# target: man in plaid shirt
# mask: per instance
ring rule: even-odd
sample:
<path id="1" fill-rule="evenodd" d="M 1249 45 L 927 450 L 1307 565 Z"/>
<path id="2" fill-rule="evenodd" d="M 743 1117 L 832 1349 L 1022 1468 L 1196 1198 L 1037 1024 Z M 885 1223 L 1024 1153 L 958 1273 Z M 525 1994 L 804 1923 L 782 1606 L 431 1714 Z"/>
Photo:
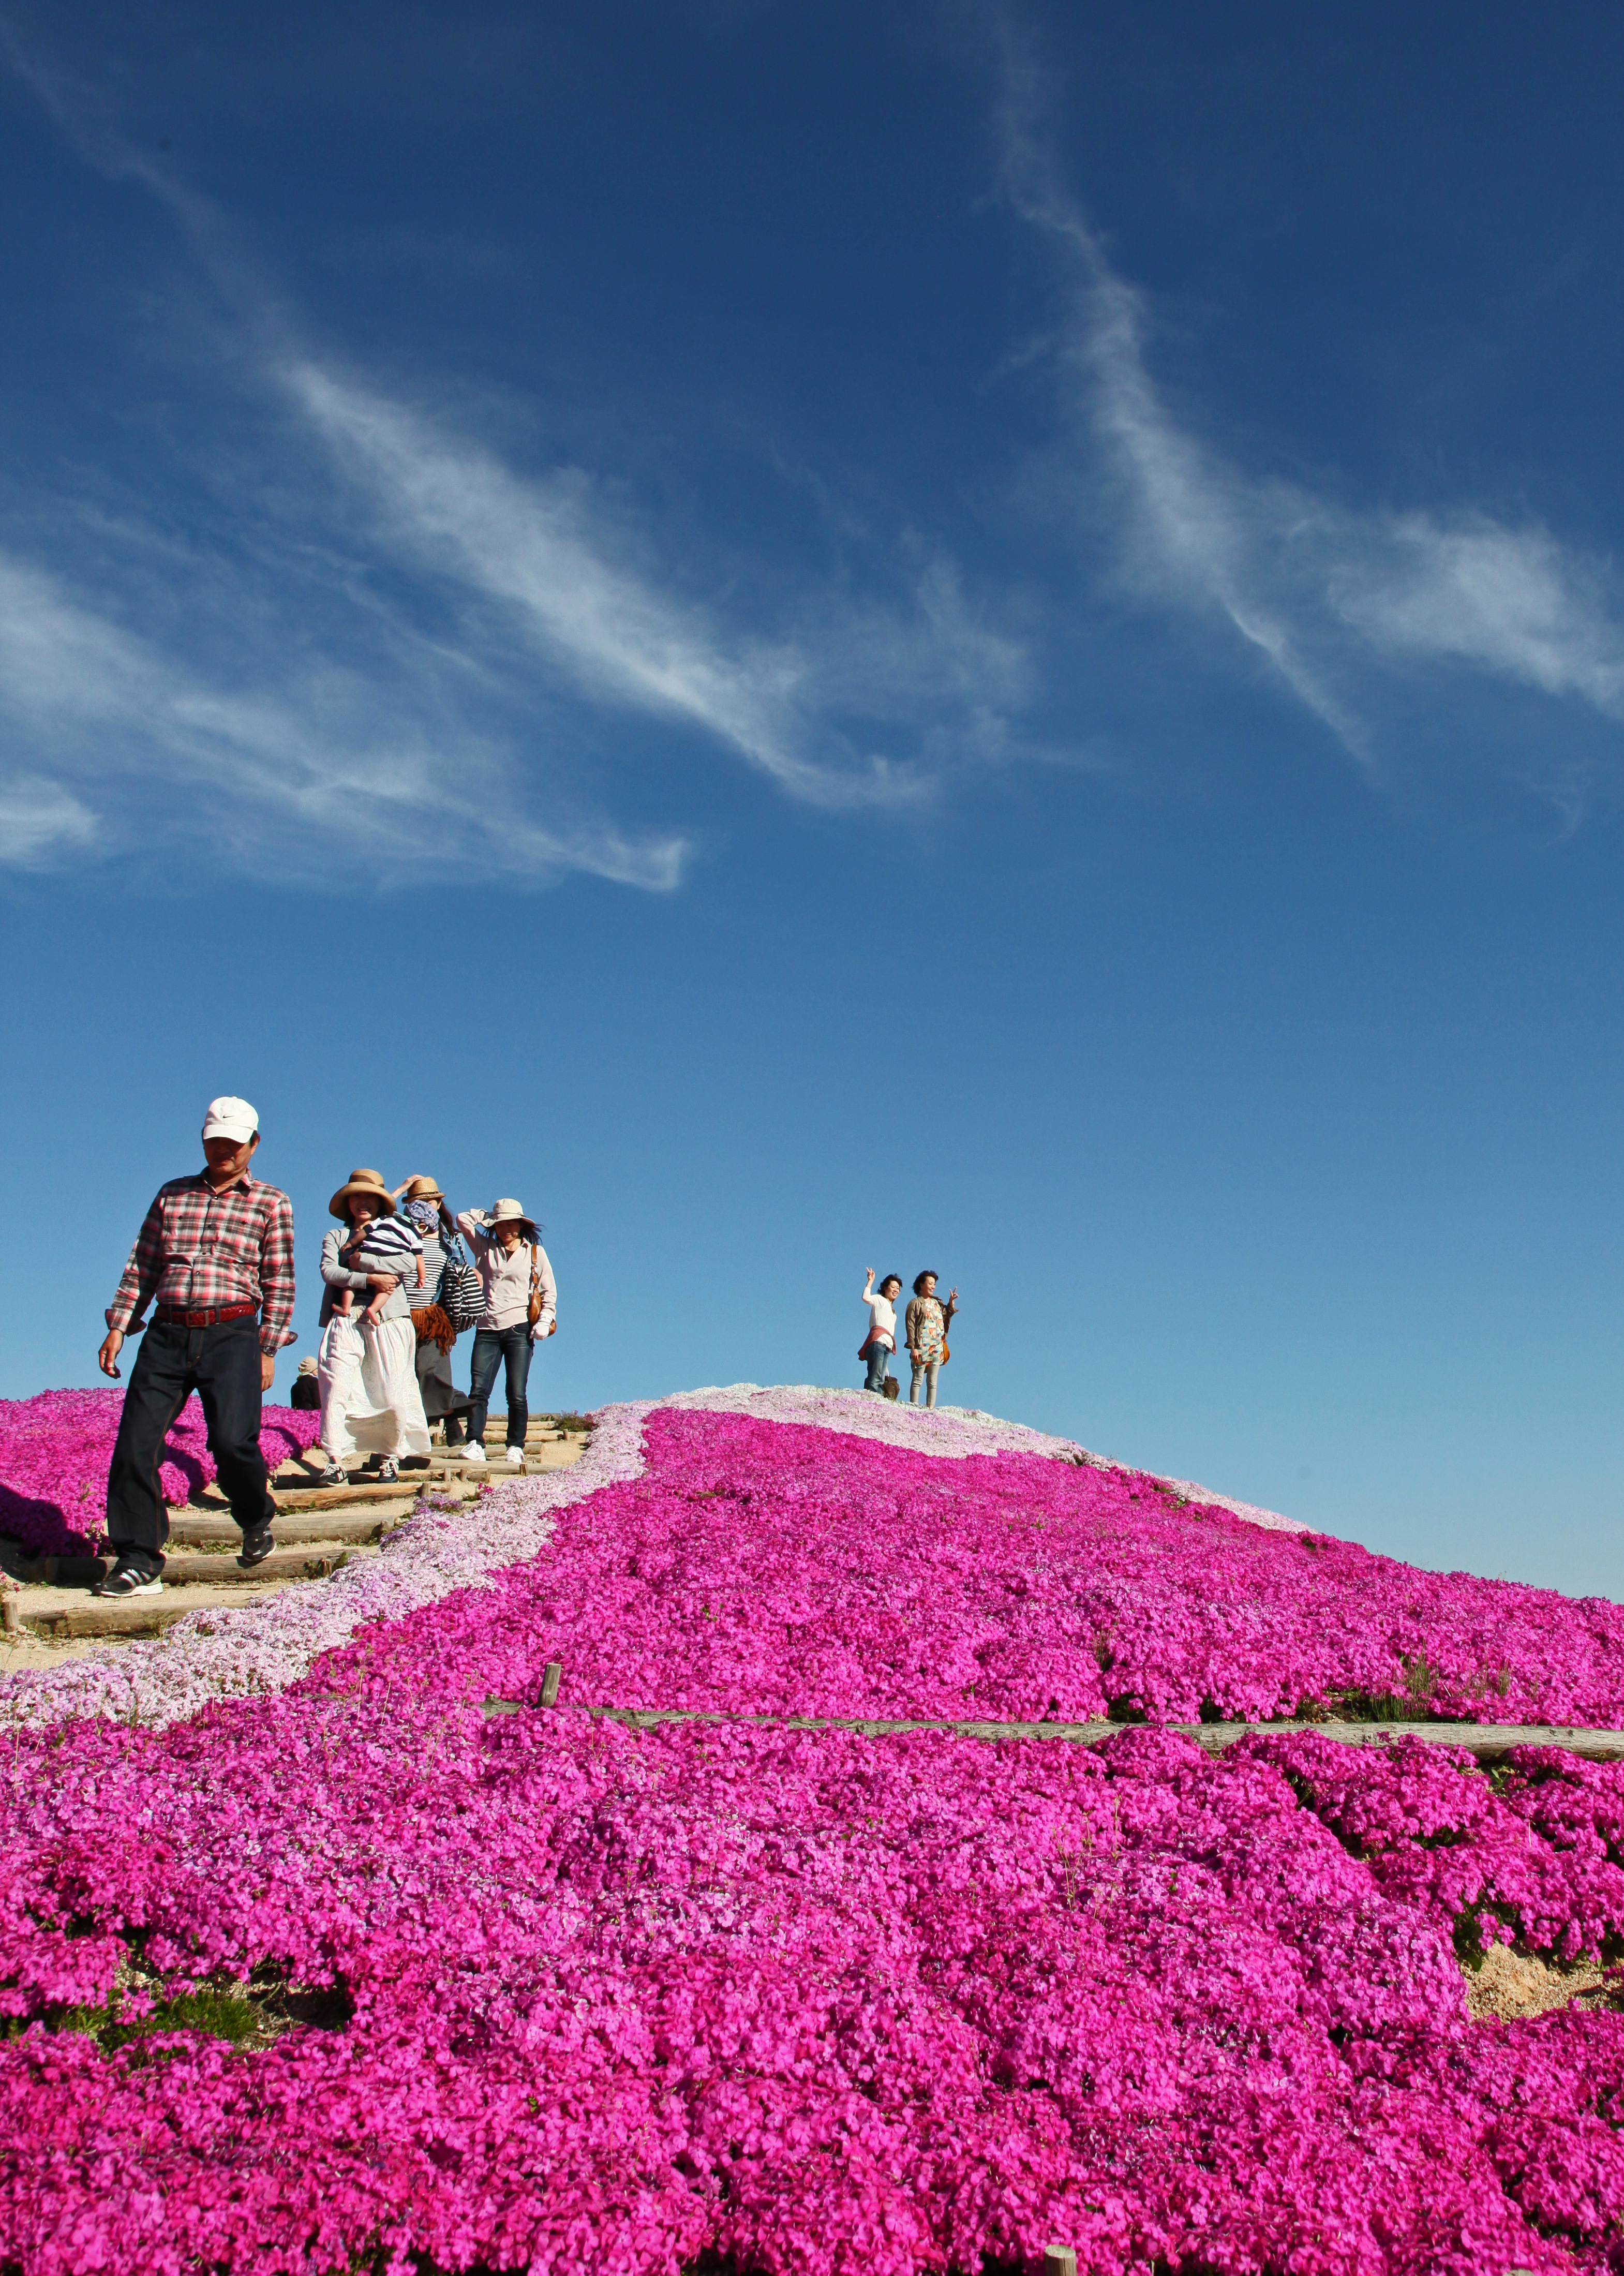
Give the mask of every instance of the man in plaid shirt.
<path id="1" fill-rule="evenodd" d="M 98 1354 L 102 1372 L 117 1378 L 119 1347 L 150 1301 L 156 1304 L 126 1392 L 109 1477 L 106 1531 L 117 1561 L 97 1593 L 114 1597 L 159 1593 L 169 1527 L 159 1471 L 166 1432 L 193 1389 L 200 1394 L 218 1478 L 244 1538 L 239 1563 L 251 1568 L 270 1554 L 275 1509 L 259 1440 L 263 1392 L 271 1386 L 277 1349 L 294 1339 L 289 1326 L 294 1299 L 292 1207 L 285 1194 L 249 1176 L 249 1161 L 259 1142 L 257 1113 L 245 1100 L 227 1096 L 210 1103 L 202 1130 L 206 1169 L 163 1186 L 148 1213 L 106 1316 L 109 1331 Z"/>

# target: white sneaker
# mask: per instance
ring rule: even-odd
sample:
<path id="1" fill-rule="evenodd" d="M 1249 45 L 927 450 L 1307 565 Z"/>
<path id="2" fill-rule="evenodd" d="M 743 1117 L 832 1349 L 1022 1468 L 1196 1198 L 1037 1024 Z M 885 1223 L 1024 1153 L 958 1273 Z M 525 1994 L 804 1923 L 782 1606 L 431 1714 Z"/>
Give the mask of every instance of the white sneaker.
<path id="1" fill-rule="evenodd" d="M 509 1466 L 520 1468 L 524 1468 L 526 1457 L 523 1446 L 509 1445 L 506 1450 L 505 1460 Z"/>
<path id="2" fill-rule="evenodd" d="M 462 1459 L 466 1461 L 483 1466 L 488 1460 L 482 1444 L 472 1440 L 461 1452 Z"/>

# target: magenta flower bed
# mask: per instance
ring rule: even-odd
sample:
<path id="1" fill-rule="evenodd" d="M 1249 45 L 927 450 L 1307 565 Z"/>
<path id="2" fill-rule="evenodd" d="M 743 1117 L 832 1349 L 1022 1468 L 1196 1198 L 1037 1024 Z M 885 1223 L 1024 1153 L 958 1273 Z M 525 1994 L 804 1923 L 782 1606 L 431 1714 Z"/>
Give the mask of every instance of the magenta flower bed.
<path id="1" fill-rule="evenodd" d="M 667 1410 L 650 1418 L 649 1476 L 604 1491 L 561 1521 L 557 1551 L 512 1579 L 501 1617 L 472 1604 L 494 1687 L 532 1698 L 549 1658 L 566 1662 L 573 1696 L 600 1704 L 866 1717 L 1089 1719 L 1127 1711 L 1157 1722 L 1278 1718 L 1347 1690 L 1404 1699 L 1408 1670 L 1426 1669 L 1434 1714 L 1624 1728 L 1624 1608 L 1464 1574 L 1434 1575 L 1325 1536 L 1266 1531 L 1216 1508 L 1180 1507 L 1146 1476 L 1009 1454 L 947 1461 L 804 1427 Z"/>
<path id="2" fill-rule="evenodd" d="M 1156 1502 L 1150 1483 L 1019 1456 L 941 1460 L 825 1431 L 667 1410 L 649 1418 L 647 1474 L 566 1506 L 535 1559 L 357 1636 L 281 1696 L 233 1699 L 157 1733 L 107 1721 L 11 1728 L 0 1746 L 0 2254 L 32 2276 L 98 2270 L 660 2272 L 716 2266 L 816 2276 L 1036 2270 L 1051 2239 L 1072 2243 L 1087 2272 L 1379 2276 L 1610 2271 L 1624 2264 L 1624 2015 L 1569 2009 L 1524 2024 L 1468 2022 L 1458 1952 L 1497 1934 L 1556 1958 L 1610 1952 L 1624 1936 L 1624 1774 L 1530 1748 L 1492 1780 L 1448 1749 L 1351 1749 L 1316 1734 L 1256 1735 L 1217 1759 L 1167 1731 L 1124 1730 L 1103 1747 L 691 1723 L 634 1732 L 585 1712 L 613 1691 L 730 1714 L 974 1699 L 982 1714 L 1087 1676 L 1103 1606 L 1169 1707 L 1239 1663 L 1248 1588 L 1271 1700 L 1304 1668 L 1352 1682 L 1326 1623 L 1347 1617 L 1352 1651 L 1376 1651 L 1381 1618 L 1412 1619 L 1430 1655 L 1470 1654 L 1485 1601 L 1522 1610 L 1541 1650 L 1564 1649 L 1561 1600 L 1417 1574 Z M 203 1984 L 247 1985 L 293 2018 L 273 2045 L 239 2050 L 199 2029 L 169 2029 L 108 2052 L 80 2027 L 106 2008 L 129 2022 Z M 485 1719 L 486 1693 L 527 1697 L 546 1657 L 565 1659 L 561 1706 Z M 1567 1607 L 1593 1694 L 1606 1689 L 1597 1607 Z"/>
<path id="3" fill-rule="evenodd" d="M 77 1729 L 65 1762 L 32 1737 L 21 1750 L 4 1876 L 5 2005 L 19 2017 L 110 1998 L 136 1950 L 144 1972 L 125 2013 L 210 1971 L 344 1989 L 325 2019 L 252 2054 L 186 2031 L 105 2053 L 86 2037 L 36 2022 L 0 2054 L 0 2210 L 20 2267 L 336 2271 L 378 2251 L 398 2267 L 677 2272 L 708 2247 L 767 2271 L 1035 2268 L 1051 2236 L 1072 2242 L 1084 2267 L 1430 2272 L 1605 2268 L 1624 2207 L 1624 2017 L 1567 2013 L 1527 2025 L 1468 2024 L 1449 1938 L 1427 1907 L 1399 1900 L 1299 1802 L 1266 1740 L 1213 1764 L 1177 1737 L 1127 1732 L 1104 1749 L 670 1726 L 640 1736 L 569 1713 L 488 1723 L 370 1679 L 360 1651 L 324 1693 L 220 1709 L 164 1738 Z"/>
<path id="4" fill-rule="evenodd" d="M 0 1401 L 0 1531 L 34 1555 L 90 1554 L 100 1545 L 105 1514 L 107 1473 L 122 1407 L 122 1392 L 110 1388 L 45 1392 L 24 1401 Z M 166 1496 L 180 1504 L 216 1476 L 213 1460 L 207 1448 L 202 1409 L 195 1396 L 187 1401 L 168 1435 L 162 1476 Z M 267 1406 L 260 1441 L 270 1467 L 314 1443 L 320 1417 L 311 1411 Z"/>

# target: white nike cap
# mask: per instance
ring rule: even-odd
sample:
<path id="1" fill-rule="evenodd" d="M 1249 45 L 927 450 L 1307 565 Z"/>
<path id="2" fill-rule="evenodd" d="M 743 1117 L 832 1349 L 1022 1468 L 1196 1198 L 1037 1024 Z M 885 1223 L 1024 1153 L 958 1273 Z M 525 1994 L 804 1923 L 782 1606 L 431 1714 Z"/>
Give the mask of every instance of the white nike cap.
<path id="1" fill-rule="evenodd" d="M 201 1136 L 206 1141 L 214 1137 L 225 1137 L 239 1144 L 258 1133 L 257 1111 L 243 1098 L 224 1095 L 211 1101 L 207 1109 Z"/>

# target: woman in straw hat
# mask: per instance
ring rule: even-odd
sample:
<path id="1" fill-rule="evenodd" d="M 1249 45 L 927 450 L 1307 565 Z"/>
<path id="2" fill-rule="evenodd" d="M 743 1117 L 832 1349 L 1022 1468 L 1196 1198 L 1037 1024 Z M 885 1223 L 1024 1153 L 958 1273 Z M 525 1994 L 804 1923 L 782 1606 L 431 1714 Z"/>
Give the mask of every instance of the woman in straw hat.
<path id="1" fill-rule="evenodd" d="M 527 1417 L 527 1378 L 535 1339 L 552 1334 L 556 1326 L 556 1289 L 552 1271 L 535 1224 L 525 1215 L 518 1200 L 499 1198 L 489 1211 L 467 1211 L 457 1217 L 457 1227 L 470 1240 L 485 1292 L 485 1306 L 476 1330 L 472 1362 L 472 1403 L 469 1414 L 467 1460 L 481 1464 L 487 1460 L 483 1443 L 489 1396 L 499 1367 L 505 1363 L 507 1410 L 506 1460 L 513 1468 L 523 1468 Z"/>
<path id="2" fill-rule="evenodd" d="M 396 1202 L 376 1170 L 355 1169 L 330 1202 L 330 1212 L 342 1226 L 323 1237 L 321 1270 L 324 1285 L 318 1360 L 322 1421 L 319 1443 L 326 1459 L 323 1484 L 347 1483 L 347 1467 L 362 1444 L 383 1457 L 379 1475 L 387 1481 L 397 1477 L 399 1455 L 428 1455 L 430 1443 L 415 1370 L 415 1338 L 406 1278 L 415 1294 L 422 1246 L 414 1231 L 397 1223 Z M 362 1312 L 352 1313 L 355 1296 L 364 1292 L 368 1300 Z"/>
<path id="3" fill-rule="evenodd" d="M 422 1241 L 423 1275 L 421 1288 L 411 1300 L 416 1341 L 415 1368 L 428 1422 L 444 1422 L 444 1445 L 450 1449 L 460 1445 L 469 1401 L 454 1388 L 451 1353 L 458 1332 L 436 1297 L 447 1259 L 447 1243 L 456 1239 L 456 1221 L 436 1180 L 416 1173 L 393 1189 L 402 1217 L 414 1226 Z"/>

